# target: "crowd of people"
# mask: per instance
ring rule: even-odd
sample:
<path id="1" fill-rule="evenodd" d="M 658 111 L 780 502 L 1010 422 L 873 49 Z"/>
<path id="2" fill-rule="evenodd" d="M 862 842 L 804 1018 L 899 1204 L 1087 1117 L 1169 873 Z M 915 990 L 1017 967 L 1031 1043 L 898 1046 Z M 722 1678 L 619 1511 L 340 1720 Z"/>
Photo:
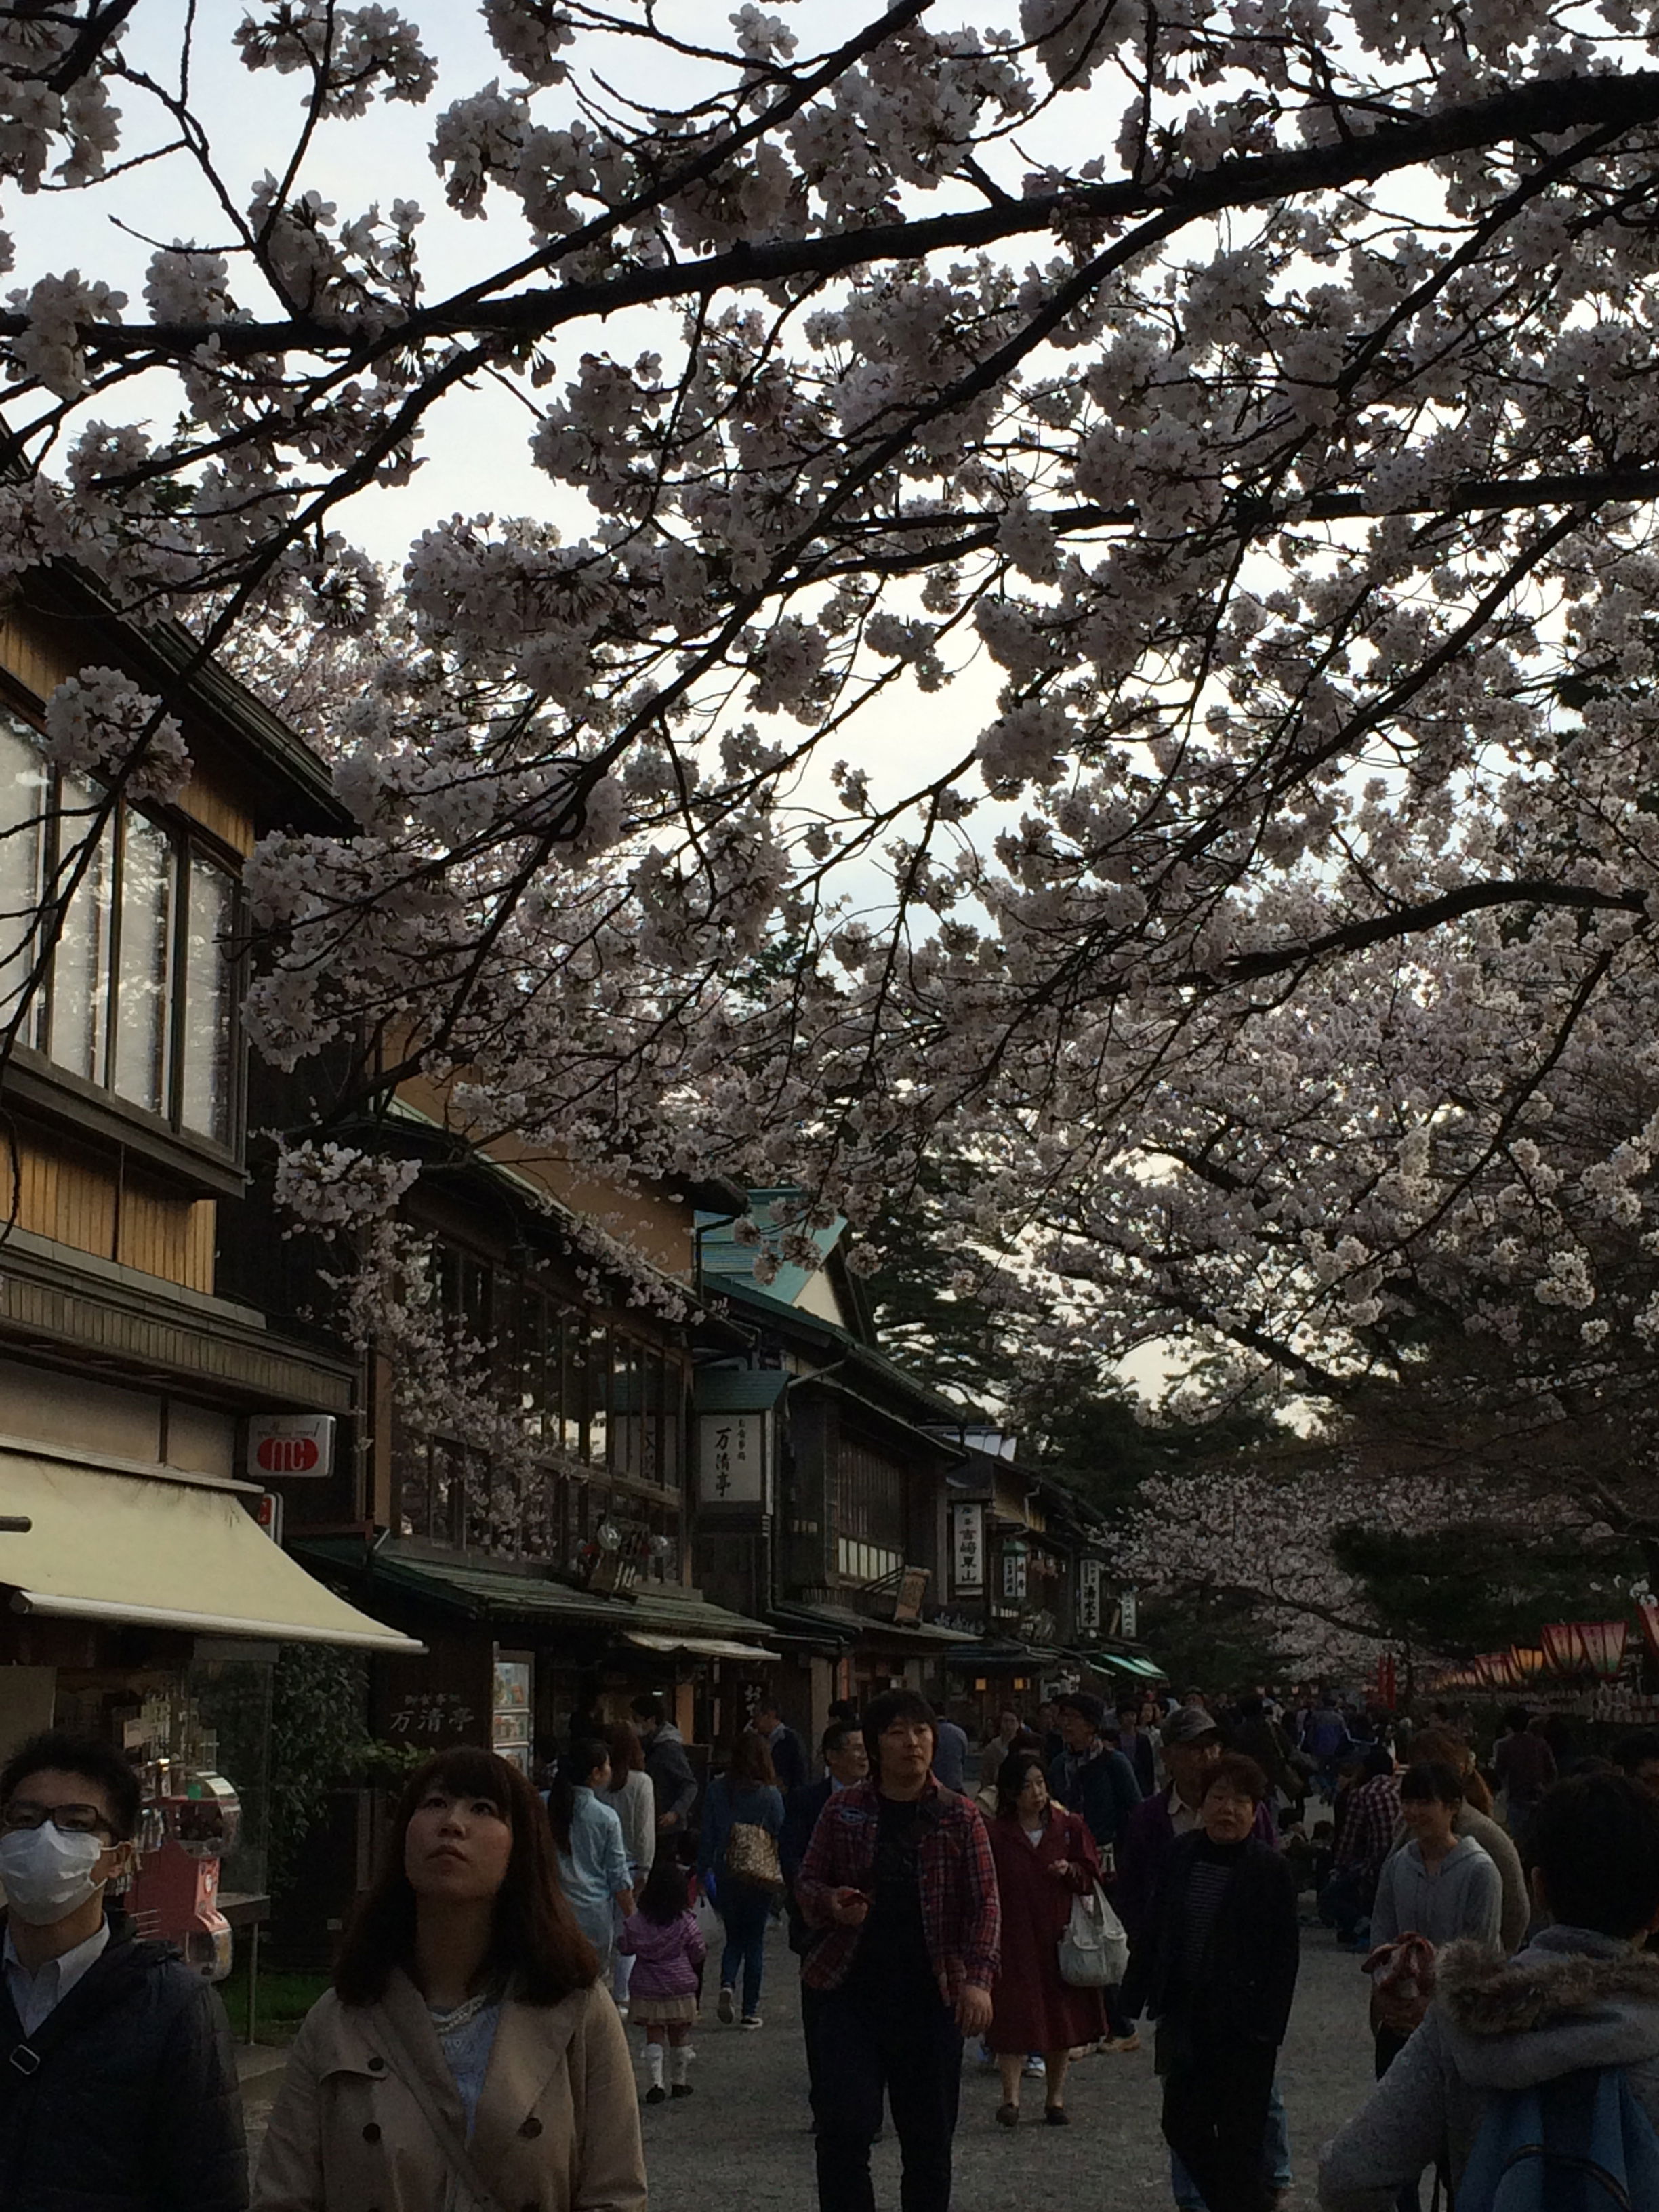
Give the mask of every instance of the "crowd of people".
<path id="1" fill-rule="evenodd" d="M 889 2114 L 901 2153 L 902 2212 L 949 2212 L 957 2112 L 972 2052 L 997 2076 L 996 2123 L 1020 2127 L 1024 2083 L 1040 2080 L 1042 2124 L 1067 2126 L 1070 2069 L 1081 2057 L 1134 2057 L 1147 2021 L 1175 2203 L 1184 2212 L 1270 2212 L 1289 2190 L 1289 2138 L 1276 2074 L 1303 1957 L 1302 1892 L 1362 1965 L 1377 2087 L 1322 2151 L 1318 2192 L 1328 2212 L 1412 2212 L 1425 2185 L 1457 2212 L 1494 2212 L 1520 2173 L 1551 2212 L 1605 2177 L 1607 2202 L 1659 2206 L 1659 1734 L 1631 1732 L 1607 1759 L 1517 1708 L 1483 1758 L 1468 1717 L 1434 1709 L 1418 1724 L 1329 1697 L 1127 1699 L 1115 1711 L 1081 1690 L 981 1733 L 897 1689 L 836 1714 L 814 1748 L 769 1704 L 755 1711 L 705 1791 L 663 1705 L 641 1698 L 627 1723 L 579 1722 L 542 1791 L 493 1751 L 454 1748 L 426 1761 L 402 1793 L 380 1868 L 344 1934 L 331 1982 L 294 2043 L 251 2187 L 257 2212 L 635 2212 L 647 2191 L 633 2028 L 647 2106 L 690 2097 L 691 2033 L 700 2017 L 758 2032 L 769 1928 L 781 1917 L 799 1962 L 803 2055 L 821 2212 L 874 2212 L 870 2153 Z M 133 1771 L 111 1747 L 49 1732 L 0 1768 L 0 1877 L 7 1898 L 0 1995 L 0 2203 L 31 2212 L 246 2212 L 250 2194 L 234 2055 L 217 1995 L 164 1946 L 139 1938 L 117 1901 L 133 1861 L 138 1808 Z"/>

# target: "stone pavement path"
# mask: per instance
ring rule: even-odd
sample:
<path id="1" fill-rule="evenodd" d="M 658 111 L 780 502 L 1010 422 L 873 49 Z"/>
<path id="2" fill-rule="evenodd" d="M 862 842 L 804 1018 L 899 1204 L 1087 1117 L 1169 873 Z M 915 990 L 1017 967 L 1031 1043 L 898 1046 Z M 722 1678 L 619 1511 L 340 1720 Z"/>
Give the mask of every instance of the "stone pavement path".
<path id="1" fill-rule="evenodd" d="M 794 1961 L 775 1929 L 769 1943 L 763 2029 L 750 2035 L 705 2017 L 695 2032 L 694 2097 L 643 2110 L 652 2212 L 811 2211 L 815 2201 Z M 1137 2056 L 1096 2056 L 1074 2066 L 1066 2089 L 1074 2124 L 1064 2131 L 1041 2125 L 1042 2083 L 1024 2083 L 1024 2100 L 1039 2124 L 1009 2131 L 995 2125 L 998 2082 L 970 2059 L 965 2075 L 956 2154 L 955 2212 L 1006 2212 L 1037 2202 L 1073 2212 L 1159 2212 L 1171 2203 L 1148 2035 Z M 1279 2075 L 1289 2113 L 1297 2181 L 1290 2202 L 1297 2212 L 1312 2212 L 1317 2148 L 1370 2091 L 1372 2070 L 1364 1983 L 1354 1956 L 1338 1953 L 1327 1929 L 1308 1928 L 1291 2030 Z M 898 2160 L 890 2131 L 873 2158 L 878 2205 L 888 2212 L 898 2203 Z"/>
<path id="2" fill-rule="evenodd" d="M 710 2008 L 695 2032 L 694 2097 L 641 2109 L 653 2212 L 813 2212 L 814 2182 L 799 2033 L 797 1966 L 775 1926 L 769 1941 L 763 2029 L 751 2034 L 719 2026 Z M 1039 2123 L 1011 2132 L 996 2126 L 997 2079 L 969 2061 L 965 2075 L 956 2160 L 955 2212 L 1006 2212 L 1037 2200 L 1070 2212 L 1160 2212 L 1171 2204 L 1148 2037 L 1139 2055 L 1094 2057 L 1073 2067 L 1066 2094 L 1074 2124 L 1065 2131 L 1041 2126 L 1042 2084 L 1024 2084 L 1026 2104 Z M 1306 1927 L 1297 2002 L 1279 2074 L 1290 2118 L 1296 2180 L 1290 2203 L 1295 2212 L 1313 2212 L 1317 2147 L 1364 2099 L 1371 2084 L 1370 2041 L 1365 2026 L 1365 1989 L 1355 1957 L 1338 1953 L 1327 1929 Z M 250 2147 L 255 2153 L 281 2075 L 271 2073 L 246 2085 Z M 890 2132 L 873 2158 L 878 2203 L 886 2212 L 897 2205 L 898 2154 Z M 645 2085 L 640 2031 L 629 2032 L 641 2094 Z"/>

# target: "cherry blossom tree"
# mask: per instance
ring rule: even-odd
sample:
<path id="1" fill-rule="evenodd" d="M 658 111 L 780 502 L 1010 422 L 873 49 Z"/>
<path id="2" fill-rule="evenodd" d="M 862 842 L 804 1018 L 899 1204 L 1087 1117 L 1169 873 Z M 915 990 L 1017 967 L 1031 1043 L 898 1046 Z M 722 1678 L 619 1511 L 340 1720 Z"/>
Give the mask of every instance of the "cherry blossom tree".
<path id="1" fill-rule="evenodd" d="M 1641 1264 L 1607 1275 L 1589 1223 L 1639 1247 L 1650 1157 L 1656 436 L 1659 9 L 1527 0 L 1025 0 L 1006 29 L 938 0 L 847 10 L 485 0 L 492 81 L 443 83 L 414 9 L 259 0 L 241 21 L 185 10 L 166 55 L 144 42 L 160 0 L 0 5 L 0 158 L 16 286 L 0 325 L 7 382 L 0 556 L 10 588 L 68 562 L 136 619 L 185 621 L 207 653 L 296 624 L 369 641 L 362 687 L 326 717 L 353 836 L 273 838 L 252 864 L 256 1041 L 279 1062 L 349 1044 L 373 1097 L 419 1069 L 474 1131 L 520 1130 L 607 1173 L 727 1166 L 873 1220 L 946 1125 L 976 1167 L 975 1206 L 1080 1290 L 1048 1325 L 1208 1330 L 1319 1389 L 1382 1357 L 1388 1321 L 1438 1297 L 1504 1338 L 1571 1316 L 1583 1358 L 1651 1328 Z M 480 387 L 524 410 L 525 462 L 558 511 L 432 517 L 386 594 L 358 518 L 415 471 Z M 179 707 L 88 670 L 51 704 L 47 745 L 118 789 L 177 787 Z M 426 109 L 442 206 L 422 209 L 413 173 L 357 207 L 331 198 L 331 148 L 390 106 Z M 230 36 L 252 101 L 295 97 L 295 136 L 277 170 L 240 173 L 234 111 L 202 97 L 205 41 Z M 179 230 L 146 246 L 135 298 L 88 222 L 65 258 L 63 207 L 101 213 L 160 172 Z M 429 288 L 425 241 L 469 223 L 478 241 L 466 282 Z M 43 959 L 91 846 L 66 854 L 34 919 Z"/>

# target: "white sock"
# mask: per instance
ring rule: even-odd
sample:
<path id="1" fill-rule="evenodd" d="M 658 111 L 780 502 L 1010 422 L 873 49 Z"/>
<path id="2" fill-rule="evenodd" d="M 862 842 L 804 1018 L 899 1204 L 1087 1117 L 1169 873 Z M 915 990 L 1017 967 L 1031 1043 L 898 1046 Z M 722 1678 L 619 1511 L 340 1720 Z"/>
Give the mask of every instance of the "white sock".
<path id="1" fill-rule="evenodd" d="M 652 2042 L 646 2045 L 646 2057 L 650 2086 L 660 2088 L 664 2081 L 664 2047 L 660 2043 Z"/>
<path id="2" fill-rule="evenodd" d="M 672 2086 L 684 2086 L 688 2072 L 689 2048 L 684 2044 L 670 2046 L 670 2081 Z"/>

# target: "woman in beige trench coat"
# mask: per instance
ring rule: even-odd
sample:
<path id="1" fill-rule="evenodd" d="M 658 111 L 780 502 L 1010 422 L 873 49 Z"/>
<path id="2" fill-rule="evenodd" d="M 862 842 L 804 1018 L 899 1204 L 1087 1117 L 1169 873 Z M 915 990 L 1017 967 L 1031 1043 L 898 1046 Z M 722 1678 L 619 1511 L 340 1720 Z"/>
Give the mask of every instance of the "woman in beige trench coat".
<path id="1" fill-rule="evenodd" d="M 413 1778 L 398 1810 L 385 1868 L 356 1915 L 336 1969 L 335 1987 L 313 2008 L 296 2039 L 260 2157 L 254 2191 L 255 2212 L 643 2212 L 646 2192 L 635 2090 L 624 2033 L 612 2002 L 595 1979 L 597 1963 L 557 1886 L 544 1810 L 524 1777 L 491 1752 L 459 1750 L 438 1755 Z"/>

